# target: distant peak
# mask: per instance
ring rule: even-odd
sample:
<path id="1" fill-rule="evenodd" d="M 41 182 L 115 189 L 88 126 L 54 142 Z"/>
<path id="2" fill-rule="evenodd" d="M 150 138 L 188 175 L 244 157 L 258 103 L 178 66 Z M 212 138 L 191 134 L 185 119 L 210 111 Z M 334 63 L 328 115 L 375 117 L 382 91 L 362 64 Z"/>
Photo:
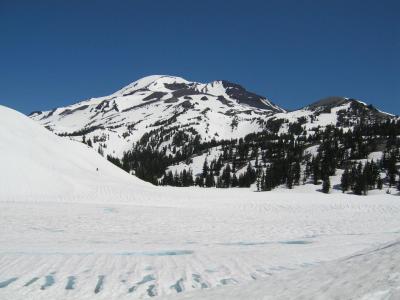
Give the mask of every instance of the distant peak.
<path id="1" fill-rule="evenodd" d="M 349 99 L 345 97 L 339 96 L 331 96 L 324 98 L 317 101 L 305 107 L 305 109 L 309 109 L 313 110 L 322 107 L 333 107 L 341 105 L 349 102 Z"/>
<path id="2" fill-rule="evenodd" d="M 351 108 L 359 111 L 362 110 L 367 110 L 372 113 L 373 113 L 382 117 L 394 116 L 390 114 L 379 110 L 371 104 L 366 103 L 357 99 L 339 96 L 331 96 L 319 100 L 305 107 L 302 109 L 316 111 L 322 112 L 320 111 L 330 111 L 332 108 L 339 107 L 346 104 L 350 104 Z"/>

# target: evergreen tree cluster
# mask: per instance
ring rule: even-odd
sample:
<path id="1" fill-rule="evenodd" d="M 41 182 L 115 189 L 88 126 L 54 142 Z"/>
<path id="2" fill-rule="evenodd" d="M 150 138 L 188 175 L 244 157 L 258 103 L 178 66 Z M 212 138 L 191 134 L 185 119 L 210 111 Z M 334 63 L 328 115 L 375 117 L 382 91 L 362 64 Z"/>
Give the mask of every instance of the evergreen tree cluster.
<path id="1" fill-rule="evenodd" d="M 359 123 L 353 128 L 345 129 L 329 125 L 323 129 L 317 127 L 307 133 L 302 127 L 307 120 L 299 120 L 296 125 L 292 124 L 289 133 L 278 134 L 280 127 L 286 122 L 279 120 L 272 120 L 267 122 L 272 129 L 250 134 L 241 139 L 202 141 L 200 135 L 193 129 L 176 126 L 165 129 L 157 129 L 145 134 L 130 151 L 126 152 L 119 163 L 111 160 L 129 172 L 134 172 L 138 177 L 155 184 L 179 186 L 191 186 L 227 188 L 232 187 L 248 187 L 255 183 L 258 191 L 268 191 L 285 184 L 288 188 L 307 183 L 322 184 L 322 192 L 329 193 L 332 188 L 329 177 L 336 174 L 338 169 L 344 170 L 341 187 L 344 192 L 349 191 L 362 195 L 375 188 L 382 188 L 386 184 L 390 186 L 400 185 L 397 166 L 400 161 L 399 151 L 400 147 L 400 121 L 388 120 L 383 122 Z M 194 174 L 189 168 L 177 173 L 170 171 L 168 167 L 182 163 L 190 164 L 193 157 L 206 154 L 201 174 Z M 384 151 L 383 160 L 361 164 L 358 161 L 367 159 L 369 154 L 375 151 Z M 213 159 L 209 159 L 211 152 L 218 150 L 220 154 Z M 386 175 L 381 179 L 381 173 Z"/>
<path id="2" fill-rule="evenodd" d="M 191 170 L 188 171 L 185 169 L 178 174 L 176 171 L 173 175 L 172 171 L 166 172 L 163 177 L 160 181 L 159 183 L 162 185 L 168 185 L 173 186 L 184 187 L 193 186 L 194 184 L 193 178 L 193 174 Z"/>
<path id="3" fill-rule="evenodd" d="M 364 166 L 361 162 L 357 163 L 353 163 L 349 168 L 347 165 L 341 178 L 341 188 L 343 193 L 350 190 L 357 195 L 367 195 L 368 191 L 377 188 L 382 189 L 383 182 L 380 174 L 380 170 L 377 164 L 373 161 L 371 162 L 366 162 Z"/>

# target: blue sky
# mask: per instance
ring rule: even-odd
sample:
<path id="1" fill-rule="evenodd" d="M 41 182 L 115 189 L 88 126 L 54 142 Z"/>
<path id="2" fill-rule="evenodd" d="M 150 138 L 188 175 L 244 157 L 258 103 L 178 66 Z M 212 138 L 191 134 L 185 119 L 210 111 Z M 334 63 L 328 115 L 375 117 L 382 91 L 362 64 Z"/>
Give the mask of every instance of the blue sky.
<path id="1" fill-rule="evenodd" d="M 56 1 L 40 1 L 0 0 L 0 103 L 26 113 L 62 106 L 87 98 L 107 95 L 141 77 L 153 74 L 177 75 L 193 81 L 207 82 L 218 79 L 224 79 L 242 84 L 248 89 L 265 96 L 284 108 L 294 109 L 329 95 L 339 95 L 357 98 L 390 112 L 400 114 L 400 1 L 383 0 L 379 1 L 329 0 L 231 1 L 208 0 L 190 1 L 147 0 L 115 1 Z"/>

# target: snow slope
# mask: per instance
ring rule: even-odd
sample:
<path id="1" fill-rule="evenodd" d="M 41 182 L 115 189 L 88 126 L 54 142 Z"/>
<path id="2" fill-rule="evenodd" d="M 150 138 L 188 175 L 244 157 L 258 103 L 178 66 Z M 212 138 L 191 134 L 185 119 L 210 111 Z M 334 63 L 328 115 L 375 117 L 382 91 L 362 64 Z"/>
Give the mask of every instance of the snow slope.
<path id="1" fill-rule="evenodd" d="M 17 197 L 26 197 L 49 196 L 60 197 L 67 196 L 71 197 L 95 194 L 104 186 L 136 185 L 141 186 L 147 186 L 148 184 L 136 178 L 117 168 L 84 144 L 58 137 L 24 115 L 0 105 L 0 162 L 1 168 L 0 193 L 2 200 L 11 200 Z"/>
<path id="2" fill-rule="evenodd" d="M 248 189 L 213 189 L 158 187 L 148 185 L 113 166 L 92 150 L 79 143 L 57 137 L 22 115 L 4 107 L 0 107 L 0 261 L 0 299 L 138 299 L 174 297 L 187 294 L 190 299 L 204 299 L 209 291 L 211 299 L 240 298 L 257 299 L 262 293 L 256 294 L 252 284 L 258 284 L 257 289 L 264 292 L 263 286 L 272 287 L 267 293 L 279 292 L 287 289 L 283 295 L 295 295 L 299 285 L 310 286 L 312 292 L 341 297 L 343 290 L 335 286 L 326 294 L 318 285 L 318 279 L 334 280 L 335 276 L 343 277 L 343 281 L 335 281 L 338 286 L 352 275 L 339 273 L 337 260 L 400 238 L 400 202 L 396 195 L 373 195 L 366 197 L 347 195 L 298 192 L 294 190 L 282 190 L 259 194 Z M 381 284 L 359 287 L 360 280 L 374 281 L 373 272 L 363 277 L 362 269 L 353 271 L 358 281 L 349 281 L 347 290 L 357 295 L 380 293 L 387 283 L 396 282 L 396 270 L 389 262 L 396 259 L 397 245 L 392 252 L 381 252 L 381 257 L 368 255 L 372 266 L 376 266 L 380 259 L 385 263 L 377 266 L 375 275 L 379 277 L 387 270 Z M 356 256 L 346 268 L 361 266 Z M 303 278 L 288 272 L 301 272 L 308 275 Z M 284 286 L 280 277 L 288 278 Z M 230 288 L 218 290 L 213 289 L 223 286 Z"/>

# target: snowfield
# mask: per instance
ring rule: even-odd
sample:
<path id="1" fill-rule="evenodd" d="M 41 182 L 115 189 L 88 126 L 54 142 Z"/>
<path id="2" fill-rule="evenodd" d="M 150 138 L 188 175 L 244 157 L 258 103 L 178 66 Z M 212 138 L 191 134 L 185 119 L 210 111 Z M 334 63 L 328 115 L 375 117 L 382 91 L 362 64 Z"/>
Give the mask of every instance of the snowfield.
<path id="1" fill-rule="evenodd" d="M 368 251 L 364 251 L 335 261 L 321 264 L 315 267 L 305 268 L 299 271 L 283 272 L 277 276 L 255 282 L 244 287 L 240 286 L 225 288 L 217 288 L 209 292 L 203 291 L 185 294 L 181 297 L 172 297 L 172 299 L 265 299 L 356 299 L 364 300 L 379 299 L 400 299 L 400 265 L 399 260 L 400 240 L 391 243 L 385 244 L 377 248 L 372 248 Z"/>
<path id="2" fill-rule="evenodd" d="M 253 193 L 249 191 L 157 188 L 153 196 L 144 190 L 125 198 L 110 195 L 97 199 L 59 199 L 54 203 L 47 198 L 34 201 L 15 200 L 1 202 L 0 253 L 0 287 L 10 280 L 16 280 L 0 289 L 0 299 L 139 299 L 157 295 L 163 296 L 201 289 L 208 289 L 225 285 L 246 287 L 252 281 L 259 281 L 256 294 L 249 299 L 260 299 L 264 292 L 272 297 L 290 285 L 287 281 L 279 281 L 280 276 L 288 276 L 297 282 L 299 276 L 285 274 L 309 273 L 311 278 L 299 280 L 299 285 L 314 279 L 314 290 L 321 289 L 317 270 L 324 271 L 331 281 L 335 281 L 336 263 L 324 265 L 320 263 L 352 255 L 356 252 L 378 247 L 400 237 L 400 203 L 397 197 L 372 196 L 365 198 L 310 195 L 291 193 Z M 392 260 L 382 251 L 382 262 L 389 260 L 387 266 L 354 263 L 375 280 L 383 280 L 389 276 L 398 276 L 399 257 L 398 250 L 391 254 Z M 346 276 L 348 297 L 358 290 L 357 280 L 353 285 L 350 272 Z M 238 290 L 223 289 L 209 299 L 221 299 L 227 291 L 231 300 Z M 386 277 L 381 277 L 383 271 L 371 273 L 374 267 L 383 268 Z M 206 294 L 200 293 L 196 299 L 203 299 Z M 244 299 L 243 291 L 236 299 Z M 374 257 L 374 263 L 379 262 L 379 257 Z M 396 269 L 390 270 L 391 262 Z M 339 284 L 337 291 L 343 292 Z M 254 290 L 248 289 L 250 296 Z M 265 291 L 259 291 L 265 285 Z"/>
<path id="3" fill-rule="evenodd" d="M 0 299 L 143 299 L 147 298 L 176 299 L 399 299 L 400 283 L 400 198 L 396 195 L 379 194 L 362 197 L 338 193 L 326 195 L 305 190 L 276 190 L 272 192 L 259 193 L 246 189 L 215 189 L 154 187 L 116 168 L 93 150 L 80 143 L 57 137 L 26 117 L 0 105 Z"/>

